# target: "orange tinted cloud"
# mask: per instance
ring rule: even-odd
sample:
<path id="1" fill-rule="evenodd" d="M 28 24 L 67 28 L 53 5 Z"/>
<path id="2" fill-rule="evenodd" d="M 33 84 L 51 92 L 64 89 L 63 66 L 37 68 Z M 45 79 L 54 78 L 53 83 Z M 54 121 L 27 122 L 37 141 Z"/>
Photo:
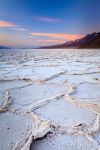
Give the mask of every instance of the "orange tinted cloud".
<path id="1" fill-rule="evenodd" d="M 10 22 L 4 21 L 1 20 L 0 23 L 0 27 L 15 27 L 15 25 L 14 24 Z"/>
<path id="2" fill-rule="evenodd" d="M 76 34 L 67 34 L 53 33 L 36 33 L 32 32 L 34 33 L 29 33 L 33 36 L 46 37 L 53 38 L 64 39 L 68 41 L 72 41 L 78 39 L 82 37 L 82 35 Z"/>

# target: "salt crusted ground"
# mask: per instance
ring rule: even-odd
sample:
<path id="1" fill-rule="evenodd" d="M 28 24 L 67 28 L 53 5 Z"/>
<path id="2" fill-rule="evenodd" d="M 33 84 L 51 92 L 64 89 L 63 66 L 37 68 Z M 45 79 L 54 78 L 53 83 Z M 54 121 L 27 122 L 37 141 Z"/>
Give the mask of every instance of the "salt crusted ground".
<path id="1" fill-rule="evenodd" d="M 0 53 L 0 150 L 42 150 L 100 150 L 100 50 L 33 50 L 11 50 L 3 51 L 3 49 Z"/>

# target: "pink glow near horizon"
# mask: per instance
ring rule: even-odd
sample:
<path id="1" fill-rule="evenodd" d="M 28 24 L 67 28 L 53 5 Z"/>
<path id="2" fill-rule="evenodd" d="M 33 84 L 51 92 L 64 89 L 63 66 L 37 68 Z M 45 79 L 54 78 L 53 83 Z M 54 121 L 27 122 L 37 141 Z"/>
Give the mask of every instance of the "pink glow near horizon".
<path id="1" fill-rule="evenodd" d="M 53 33 L 37 33 L 31 32 L 33 33 L 29 33 L 33 36 L 46 37 L 52 38 L 63 39 L 67 40 L 68 41 L 72 41 L 78 39 L 82 37 L 82 35 L 76 34 L 67 34 Z"/>
<path id="2" fill-rule="evenodd" d="M 19 45 L 23 45 L 21 44 L 25 45 L 27 44 L 28 45 L 45 45 L 49 44 L 47 45 L 58 44 L 63 43 L 68 41 L 72 41 L 83 37 L 83 35 L 79 34 L 72 34 L 56 33 L 51 33 L 37 32 L 33 32 L 29 33 L 28 29 L 22 28 L 18 26 L 13 23 L 6 21 L 0 20 L 0 27 L 3 28 L 7 28 L 11 30 L 13 30 L 25 32 L 24 36 L 22 39 L 21 34 L 14 32 L 14 34 L 10 35 L 7 33 L 2 34 L 0 35 L 3 43 L 0 43 L 2 46 L 2 44 L 6 45 L 10 45 L 8 44 L 12 45 L 10 46 L 17 45 L 15 46 Z M 46 21 L 56 21 L 58 20 L 54 20 L 50 18 L 38 18 L 40 19 L 44 19 Z M 43 39 L 45 37 L 48 39 Z M 23 40 L 25 39 L 26 41 L 24 42 Z M 37 36 L 38 38 L 38 39 L 36 38 Z"/>

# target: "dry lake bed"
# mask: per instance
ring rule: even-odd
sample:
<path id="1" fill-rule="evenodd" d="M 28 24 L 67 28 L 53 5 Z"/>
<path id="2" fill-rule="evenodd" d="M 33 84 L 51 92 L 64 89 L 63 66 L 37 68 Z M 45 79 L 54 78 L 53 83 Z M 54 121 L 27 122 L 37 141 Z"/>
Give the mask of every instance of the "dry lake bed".
<path id="1" fill-rule="evenodd" d="M 37 49 L 39 50 L 20 50 L 22 49 L 16 50 L 10 49 L 12 50 L 0 50 L 0 150 L 100 150 L 100 50 L 80 50 L 68 50 L 64 49 L 54 50 L 53 49 L 47 50 Z"/>

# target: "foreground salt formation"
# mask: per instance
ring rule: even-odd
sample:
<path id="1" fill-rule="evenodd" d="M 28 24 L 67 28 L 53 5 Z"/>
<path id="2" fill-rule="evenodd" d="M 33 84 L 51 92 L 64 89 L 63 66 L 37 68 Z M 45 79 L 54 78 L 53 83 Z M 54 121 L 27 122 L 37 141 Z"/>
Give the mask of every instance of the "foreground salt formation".
<path id="1" fill-rule="evenodd" d="M 8 50 L 6 51 L 1 51 L 0 54 L 0 120 L 0 149 L 5 150 L 30 150 L 28 149 L 35 150 L 66 150 L 64 149 L 73 150 L 99 150 L 100 148 L 100 65 L 100 50 L 88 50 L 84 51 L 80 50 L 19 50 Z"/>

